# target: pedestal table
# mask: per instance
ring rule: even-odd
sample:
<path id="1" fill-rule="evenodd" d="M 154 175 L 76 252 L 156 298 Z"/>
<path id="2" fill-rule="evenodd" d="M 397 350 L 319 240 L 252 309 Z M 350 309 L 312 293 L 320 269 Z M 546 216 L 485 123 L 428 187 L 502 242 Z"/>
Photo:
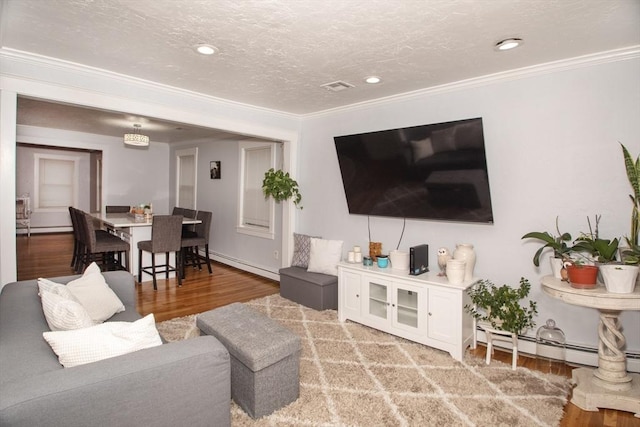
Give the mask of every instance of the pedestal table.
<path id="1" fill-rule="evenodd" d="M 640 290 L 636 289 L 633 293 L 625 294 L 609 293 L 601 283 L 595 289 L 578 289 L 552 276 L 547 276 L 542 279 L 544 293 L 570 304 L 598 309 L 600 318 L 598 329 L 599 344 L 598 349 L 598 369 L 580 368 L 572 370 L 572 380 L 576 384 L 571 402 L 583 410 L 594 411 L 604 408 L 633 412 L 636 417 L 640 417 L 640 374 L 627 373 L 626 368 L 626 355 L 622 350 L 626 342 L 619 319 L 620 312 L 627 310 L 640 310 Z"/>

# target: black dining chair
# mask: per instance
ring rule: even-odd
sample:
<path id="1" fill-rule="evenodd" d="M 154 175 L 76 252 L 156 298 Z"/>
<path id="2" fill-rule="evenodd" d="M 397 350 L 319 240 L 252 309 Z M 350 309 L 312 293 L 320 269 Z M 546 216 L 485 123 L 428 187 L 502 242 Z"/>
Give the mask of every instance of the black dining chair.
<path id="1" fill-rule="evenodd" d="M 151 240 L 142 241 L 138 242 L 138 282 L 142 282 L 142 272 L 153 276 L 153 288 L 157 291 L 157 284 L 156 275 L 164 272 L 167 280 L 169 277 L 169 272 L 175 272 L 178 282 L 178 286 L 182 286 L 181 255 L 181 237 L 183 216 L 179 215 L 154 215 L 152 222 Z M 143 266 L 142 261 L 143 251 L 151 252 L 151 266 Z M 155 255 L 158 253 L 165 253 L 165 264 L 156 265 L 156 260 Z M 170 252 L 175 252 L 175 266 L 170 265 Z"/>
<path id="2" fill-rule="evenodd" d="M 79 226 L 82 251 L 79 255 L 79 262 L 76 271 L 80 272 L 92 262 L 96 262 L 100 267 L 102 271 L 111 270 L 124 270 L 129 271 L 129 254 L 130 244 L 114 235 L 108 233 L 103 230 L 96 229 L 95 224 L 95 220 L 91 215 L 79 210 L 77 212 L 77 219 Z M 124 252 L 124 265 L 121 257 Z"/>
<path id="3" fill-rule="evenodd" d="M 212 212 L 206 211 L 198 211 L 196 217 L 201 223 L 195 224 L 194 231 L 194 235 L 183 235 L 181 240 L 183 269 L 184 276 L 184 266 L 192 266 L 202 270 L 202 264 L 206 264 L 210 275 L 212 273 L 211 262 L 209 256 L 209 237 L 212 220 Z M 204 247 L 204 259 L 199 253 L 199 247 Z"/>

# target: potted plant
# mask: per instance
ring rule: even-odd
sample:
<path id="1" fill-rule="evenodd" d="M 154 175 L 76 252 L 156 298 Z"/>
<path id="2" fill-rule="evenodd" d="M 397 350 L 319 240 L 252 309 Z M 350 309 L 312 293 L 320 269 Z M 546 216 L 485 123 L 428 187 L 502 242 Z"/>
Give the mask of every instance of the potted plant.
<path id="1" fill-rule="evenodd" d="M 290 175 L 289 173 L 281 170 L 275 170 L 271 167 L 265 174 L 262 185 L 262 189 L 265 196 L 266 197 L 272 196 L 276 202 L 278 202 L 292 198 L 294 204 L 302 209 L 299 205 L 301 201 L 302 197 L 299 191 L 298 184 Z"/>
<path id="2" fill-rule="evenodd" d="M 466 291 L 470 297 L 472 304 L 467 304 L 464 308 L 473 317 L 480 322 L 485 322 L 495 329 L 499 329 L 520 335 L 524 330 L 535 327 L 534 317 L 537 313 L 537 306 L 536 302 L 529 300 L 528 306 L 524 307 L 520 305 L 520 301 L 528 296 L 531 286 L 528 280 L 522 277 L 518 288 L 513 288 L 505 284 L 499 287 L 487 280 L 482 280 Z"/>
<path id="3" fill-rule="evenodd" d="M 640 269 L 640 245 L 634 245 L 622 251 L 622 263 L 611 263 L 600 266 L 605 286 L 608 292 L 615 293 L 632 293 L 636 285 Z"/>
<path id="4" fill-rule="evenodd" d="M 551 259 L 551 265 L 554 277 L 558 278 L 562 278 L 561 273 L 564 261 L 568 258 L 572 248 L 566 242 L 571 242 L 572 238 L 569 233 L 561 233 L 559 229 L 558 217 L 556 217 L 556 226 L 557 236 L 547 232 L 531 232 L 524 235 L 521 239 L 533 238 L 541 241 L 545 244 L 537 250 L 533 258 L 533 262 L 536 267 L 539 267 L 541 254 L 548 248 L 553 249 L 553 256 Z"/>
<path id="5" fill-rule="evenodd" d="M 597 287 L 599 269 L 601 265 L 615 262 L 618 245 L 618 240 L 617 238 L 612 241 L 608 239 L 603 239 L 599 237 L 599 222 L 602 215 L 595 215 L 595 231 L 593 228 L 589 217 L 587 220 L 589 228 L 589 233 L 581 233 L 579 237 L 574 242 L 569 259 L 564 262 L 567 271 L 568 279 L 572 287 L 582 289 L 591 289 Z"/>

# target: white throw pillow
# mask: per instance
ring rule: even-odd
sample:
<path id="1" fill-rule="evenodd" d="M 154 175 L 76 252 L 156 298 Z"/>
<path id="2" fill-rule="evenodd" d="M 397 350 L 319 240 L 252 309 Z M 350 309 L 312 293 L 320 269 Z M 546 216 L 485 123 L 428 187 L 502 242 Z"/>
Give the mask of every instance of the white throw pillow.
<path id="1" fill-rule="evenodd" d="M 111 317 L 115 314 L 125 310 L 124 305 L 112 289 L 108 286 L 97 265 L 93 262 L 85 271 L 82 277 L 72 281 L 67 284 L 67 288 L 71 293 L 85 308 L 94 322 L 99 323 L 103 322 Z"/>
<path id="2" fill-rule="evenodd" d="M 38 278 L 37 281 L 39 290 L 39 294 L 41 297 L 43 292 L 50 292 L 60 296 L 65 299 L 69 299 L 78 302 L 65 285 L 57 283 L 47 279 L 42 278 Z"/>
<path id="3" fill-rule="evenodd" d="M 90 327 L 94 325 L 94 323 L 84 307 L 76 301 L 59 295 L 53 292 L 41 291 L 40 294 L 44 314 L 49 327 L 53 331 L 64 331 Z"/>
<path id="4" fill-rule="evenodd" d="M 151 347 L 161 345 L 162 341 L 155 325 L 154 314 L 150 314 L 134 322 L 107 322 L 87 328 L 70 331 L 44 332 L 43 336 L 58 357 L 60 363 L 66 368 L 93 362 Z"/>
<path id="5" fill-rule="evenodd" d="M 310 257 L 307 271 L 312 272 L 338 276 L 338 272 L 337 265 L 340 261 L 342 257 L 342 251 L 343 241 L 335 240 L 328 240 L 316 238 L 310 238 Z"/>

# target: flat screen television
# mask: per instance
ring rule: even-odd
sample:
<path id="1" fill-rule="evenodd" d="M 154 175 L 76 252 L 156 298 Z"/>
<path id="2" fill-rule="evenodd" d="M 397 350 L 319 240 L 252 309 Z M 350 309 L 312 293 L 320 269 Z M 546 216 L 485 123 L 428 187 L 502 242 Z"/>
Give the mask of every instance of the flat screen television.
<path id="1" fill-rule="evenodd" d="M 350 214 L 468 222 L 492 223 L 493 219 L 484 142 L 482 117 L 463 120 L 334 137 L 343 185 Z"/>

